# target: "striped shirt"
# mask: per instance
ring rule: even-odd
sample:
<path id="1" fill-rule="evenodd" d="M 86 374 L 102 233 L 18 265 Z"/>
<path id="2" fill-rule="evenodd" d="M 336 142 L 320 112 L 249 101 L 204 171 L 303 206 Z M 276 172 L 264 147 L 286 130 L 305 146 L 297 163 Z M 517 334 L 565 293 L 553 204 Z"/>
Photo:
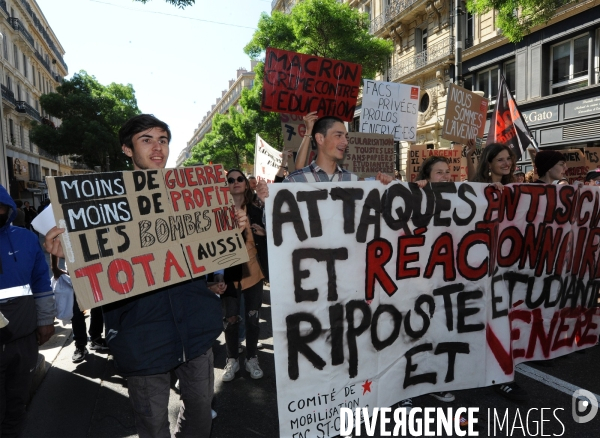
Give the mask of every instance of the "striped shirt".
<path id="1" fill-rule="evenodd" d="M 358 181 L 358 176 L 344 169 L 338 165 L 333 175 L 328 175 L 323 169 L 318 166 L 314 160 L 309 165 L 301 169 L 295 171 L 288 175 L 282 182 L 322 182 L 345 181 Z"/>

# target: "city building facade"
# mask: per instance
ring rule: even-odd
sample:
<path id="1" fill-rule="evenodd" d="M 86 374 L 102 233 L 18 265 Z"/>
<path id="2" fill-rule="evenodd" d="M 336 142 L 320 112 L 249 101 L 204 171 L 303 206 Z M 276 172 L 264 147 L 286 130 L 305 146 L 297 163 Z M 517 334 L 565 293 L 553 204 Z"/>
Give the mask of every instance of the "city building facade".
<path id="1" fill-rule="evenodd" d="M 547 24 L 535 27 L 517 44 L 510 43 L 496 24 L 496 11 L 480 15 L 468 13 L 463 2 L 436 0 L 342 0 L 347 4 L 369 14 L 371 18 L 370 32 L 378 37 L 393 40 L 394 50 L 387 67 L 376 79 L 420 86 L 417 144 L 425 144 L 432 148 L 449 148 L 451 143 L 441 138 L 449 83 L 458 83 L 471 90 L 480 92 L 491 101 L 486 132 L 498 89 L 500 74 L 504 76 L 540 147 L 563 148 L 599 146 L 600 110 L 599 61 L 600 9 L 595 0 L 581 0 L 560 8 Z M 300 0 L 273 0 L 271 9 L 289 13 Z M 409 144 L 402 143 L 398 145 L 397 163 L 402 173 Z M 357 128 L 361 109 L 358 103 L 355 121 L 349 129 Z M 527 156 L 521 163 L 525 169 L 531 167 Z"/>
<path id="2" fill-rule="evenodd" d="M 3 183 L 8 182 L 9 192 L 13 198 L 28 201 L 37 208 L 47 196 L 45 176 L 54 176 L 74 173 L 73 164 L 68 157 L 60 157 L 51 155 L 30 141 L 29 134 L 33 122 L 42 123 L 59 126 L 60 120 L 45 114 L 40 105 L 40 97 L 44 94 L 54 92 L 68 73 L 68 68 L 63 58 L 64 50 L 35 0 L 0 0 L 0 73 L 2 102 L 0 114 L 1 124 L 1 138 L 5 171 Z"/>
<path id="3" fill-rule="evenodd" d="M 244 68 L 239 68 L 236 73 L 236 78 L 229 80 L 229 88 L 221 92 L 221 97 L 217 98 L 215 104 L 212 105 L 196 128 L 192 137 L 187 143 L 187 145 L 180 153 L 176 161 L 176 167 L 182 166 L 185 161 L 191 157 L 192 148 L 203 140 L 204 136 L 211 131 L 213 117 L 217 114 L 224 114 L 232 107 L 236 107 L 240 112 L 241 110 L 239 103 L 243 89 L 251 89 L 254 83 L 255 75 L 254 69 L 257 63 L 251 60 L 251 67 L 249 71 Z"/>

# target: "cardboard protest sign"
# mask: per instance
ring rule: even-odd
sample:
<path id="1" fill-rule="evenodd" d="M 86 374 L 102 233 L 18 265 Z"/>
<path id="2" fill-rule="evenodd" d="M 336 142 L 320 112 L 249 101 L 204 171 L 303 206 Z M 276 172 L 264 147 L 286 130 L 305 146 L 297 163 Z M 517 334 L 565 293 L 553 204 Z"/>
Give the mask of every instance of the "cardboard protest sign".
<path id="1" fill-rule="evenodd" d="M 483 137 L 485 130 L 485 125 L 488 107 L 488 100 L 464 88 L 450 84 L 448 92 L 448 98 L 446 104 L 446 109 L 442 131 L 442 138 L 459 143 L 465 144 L 470 140 Z"/>
<path id="2" fill-rule="evenodd" d="M 382 172 L 393 175 L 394 173 L 394 140 L 391 135 L 371 134 L 352 132 L 348 134 L 348 146 L 342 162 L 340 165 L 349 171 L 358 175 L 359 177 L 364 178 L 376 176 L 378 172 Z"/>
<path id="3" fill-rule="evenodd" d="M 307 133 L 305 124 L 301 115 L 289 114 L 282 114 L 280 116 L 282 128 L 282 133 L 284 145 L 283 146 L 283 151 L 290 151 L 297 152 L 304 137 Z"/>
<path id="4" fill-rule="evenodd" d="M 485 183 L 435 183 L 420 189 L 414 184 L 396 182 L 384 187 L 378 182 L 280 184 L 271 186 L 266 205 L 271 287 L 279 292 L 271 296 L 280 436 L 329 437 L 340 435 L 340 408 L 387 407 L 407 398 L 434 392 L 486 386 L 513 381 L 515 365 L 523 361 L 548 359 L 596 345 L 600 331 L 600 314 L 596 306 L 598 257 L 593 237 L 599 233 L 596 209 L 600 199 L 599 188 L 532 184 L 509 184 L 501 192 Z"/>
<path id="5" fill-rule="evenodd" d="M 584 181 L 586 175 L 588 171 L 588 163 L 586 157 L 583 150 L 579 149 L 570 149 L 566 150 L 561 150 L 566 159 L 567 171 L 566 169 L 565 176 L 571 185 L 575 181 Z"/>
<path id="6" fill-rule="evenodd" d="M 585 156 L 588 169 L 588 172 L 595 169 L 600 168 L 600 147 L 590 147 L 584 149 Z"/>
<path id="7" fill-rule="evenodd" d="M 441 156 L 447 158 L 449 162 L 450 169 L 452 180 L 456 182 L 461 182 L 461 167 L 462 163 L 461 158 L 462 150 L 462 146 L 456 144 L 453 149 L 428 149 L 426 145 L 411 145 L 407 157 L 407 161 L 405 169 L 408 181 L 412 182 L 416 181 L 422 162 L 430 156 Z"/>
<path id="8" fill-rule="evenodd" d="M 313 111 L 318 111 L 319 117 L 327 115 L 336 116 L 345 121 L 353 120 L 359 89 L 362 67 L 358 64 L 271 48 L 266 51 L 262 101 L 261 110 L 303 115 Z"/>
<path id="9" fill-rule="evenodd" d="M 254 174 L 258 180 L 264 179 L 266 182 L 270 183 L 274 182 L 274 178 L 278 171 L 282 161 L 282 153 L 269 145 L 256 133 L 255 157 Z"/>
<path id="10" fill-rule="evenodd" d="M 235 212 L 222 165 L 170 169 L 112 172 L 72 176 L 48 177 L 47 181 L 54 215 L 58 226 L 67 230 L 61 235 L 63 248 L 80 308 L 88 309 L 203 276 L 211 272 L 247 261 L 248 257 L 243 237 L 237 226 Z"/>
<path id="11" fill-rule="evenodd" d="M 360 131 L 366 133 L 389 134 L 393 135 L 396 141 L 416 142 L 418 110 L 420 87 L 412 85 L 377 81 L 364 79 L 362 102 L 360 118 Z"/>

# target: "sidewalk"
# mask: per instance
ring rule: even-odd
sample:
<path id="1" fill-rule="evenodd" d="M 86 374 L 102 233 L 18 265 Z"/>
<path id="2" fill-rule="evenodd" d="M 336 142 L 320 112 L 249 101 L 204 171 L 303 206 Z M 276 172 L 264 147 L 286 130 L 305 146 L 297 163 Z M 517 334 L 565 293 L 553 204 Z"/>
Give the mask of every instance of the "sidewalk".
<path id="1" fill-rule="evenodd" d="M 82 363 L 74 364 L 71 360 L 74 349 L 70 325 L 56 325 L 56 335 L 39 350 L 45 359 L 45 377 L 34 394 L 28 410 L 28 419 L 22 438 L 115 437 L 137 437 L 131 405 L 127 394 L 126 379 L 116 375 L 110 354 L 91 352 Z M 275 375 L 274 369 L 269 291 L 265 289 L 260 323 L 261 327 L 260 341 L 266 347 L 257 354 L 265 376 L 259 380 L 251 380 L 243 366 L 244 353 L 240 355 L 241 370 L 233 381 L 223 383 L 221 379 L 226 359 L 224 334 L 220 336 L 213 348 L 215 356 L 215 406 L 218 416 L 213 422 L 212 438 L 277 437 L 279 427 L 277 413 Z M 175 425 L 179 407 L 179 396 L 173 387 L 176 379 L 172 379 L 172 388 L 169 403 L 169 419 L 172 431 Z"/>

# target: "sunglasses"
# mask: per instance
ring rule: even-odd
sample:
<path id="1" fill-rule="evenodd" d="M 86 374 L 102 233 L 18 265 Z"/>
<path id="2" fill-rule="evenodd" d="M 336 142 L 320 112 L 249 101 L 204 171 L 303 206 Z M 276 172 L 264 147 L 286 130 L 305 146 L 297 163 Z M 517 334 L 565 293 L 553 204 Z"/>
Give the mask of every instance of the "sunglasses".
<path id="1" fill-rule="evenodd" d="M 232 184 L 237 181 L 239 183 L 241 183 L 245 181 L 245 178 L 242 176 L 238 176 L 237 179 L 232 178 L 234 177 L 229 177 L 227 180 L 229 184 Z"/>

